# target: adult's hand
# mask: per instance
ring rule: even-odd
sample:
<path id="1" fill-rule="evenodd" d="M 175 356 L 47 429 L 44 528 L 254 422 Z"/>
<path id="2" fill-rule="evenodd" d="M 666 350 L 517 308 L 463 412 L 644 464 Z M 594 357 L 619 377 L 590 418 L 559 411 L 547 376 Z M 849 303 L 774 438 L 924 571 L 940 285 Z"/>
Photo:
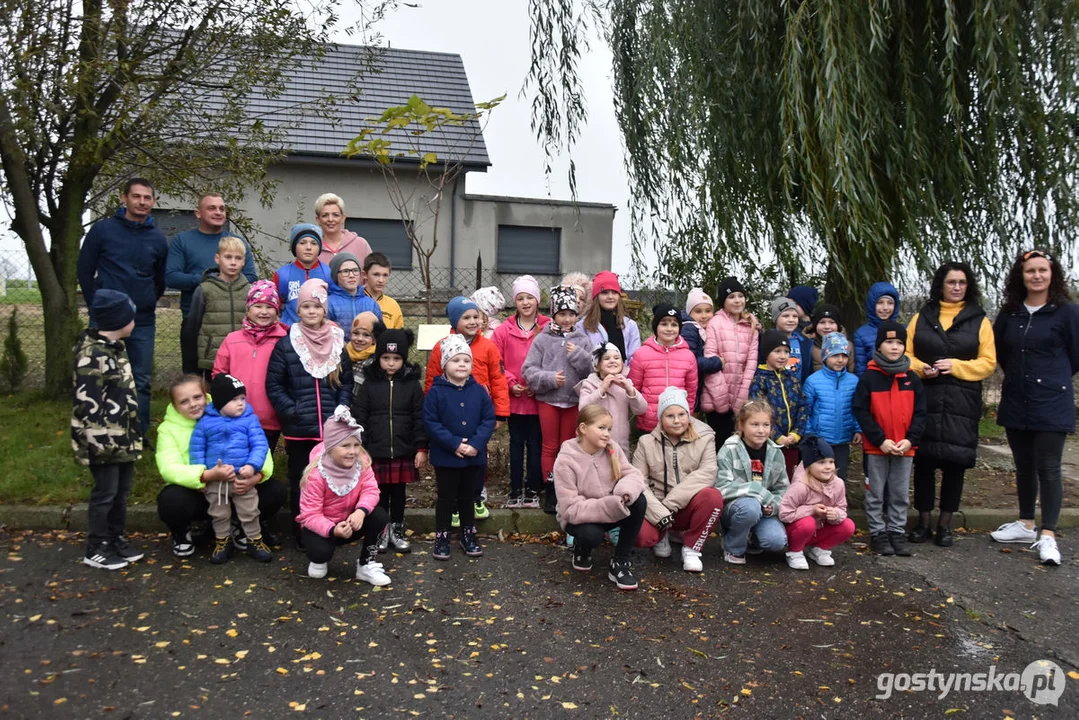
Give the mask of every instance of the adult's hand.
<path id="1" fill-rule="evenodd" d="M 949 358 L 939 360 L 934 363 L 934 367 L 942 374 L 946 375 L 951 373 L 953 361 Z"/>
<path id="2" fill-rule="evenodd" d="M 256 487 L 263 477 L 261 473 L 256 473 L 249 477 L 237 477 L 233 483 L 233 494 L 238 495 L 242 495 L 253 488 Z"/>

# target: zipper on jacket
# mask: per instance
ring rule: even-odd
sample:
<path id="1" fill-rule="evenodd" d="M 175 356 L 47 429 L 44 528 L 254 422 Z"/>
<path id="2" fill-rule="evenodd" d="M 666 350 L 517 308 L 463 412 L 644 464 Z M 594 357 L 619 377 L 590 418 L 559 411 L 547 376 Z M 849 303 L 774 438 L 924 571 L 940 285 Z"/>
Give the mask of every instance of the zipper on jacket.
<path id="1" fill-rule="evenodd" d="M 393 443 L 394 434 L 393 427 L 393 393 L 394 381 L 390 377 L 389 382 L 390 389 L 389 396 L 389 414 L 390 436 L 390 457 L 394 458 Z"/>
<path id="2" fill-rule="evenodd" d="M 784 401 L 787 417 L 788 427 L 787 425 L 788 435 L 793 431 L 792 426 L 792 422 L 789 402 L 783 381 L 783 379 L 779 372 L 772 370 L 776 374 Z"/>

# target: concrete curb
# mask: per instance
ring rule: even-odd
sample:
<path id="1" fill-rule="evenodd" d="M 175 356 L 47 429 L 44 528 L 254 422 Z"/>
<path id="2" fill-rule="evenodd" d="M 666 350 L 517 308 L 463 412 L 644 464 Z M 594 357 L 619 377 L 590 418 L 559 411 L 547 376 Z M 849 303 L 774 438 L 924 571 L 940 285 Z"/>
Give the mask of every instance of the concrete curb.
<path id="1" fill-rule="evenodd" d="M 87 506 L 83 504 L 57 506 L 0 505 L 0 525 L 9 529 L 86 531 L 87 525 Z M 479 532 L 494 535 L 500 531 L 505 535 L 516 533 L 538 535 L 561 530 L 554 517 L 539 510 L 518 510 L 492 509 L 490 518 L 477 522 Z M 1017 518 L 1017 509 L 972 509 L 956 512 L 955 527 L 967 530 L 990 531 Z M 164 532 L 165 528 L 158 518 L 156 505 L 136 505 L 128 508 L 127 529 L 133 532 Z M 406 525 L 416 533 L 434 532 L 434 510 L 430 508 L 409 509 L 406 515 Z M 1079 509 L 1067 508 L 1062 510 L 1058 525 L 1062 529 L 1079 527 Z M 851 510 L 850 515 L 860 530 L 866 530 L 864 514 L 861 510 Z M 275 527 L 280 533 L 289 529 L 283 514 L 275 518 Z M 912 512 L 909 517 L 916 518 L 916 513 Z"/>

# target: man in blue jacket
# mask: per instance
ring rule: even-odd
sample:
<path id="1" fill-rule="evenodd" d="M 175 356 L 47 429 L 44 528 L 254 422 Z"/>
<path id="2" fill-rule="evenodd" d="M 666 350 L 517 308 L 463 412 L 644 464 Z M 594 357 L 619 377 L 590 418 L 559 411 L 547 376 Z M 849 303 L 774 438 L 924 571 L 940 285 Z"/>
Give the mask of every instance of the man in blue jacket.
<path id="1" fill-rule="evenodd" d="M 170 242 L 167 259 L 165 277 L 167 286 L 181 291 L 180 305 L 184 320 L 188 315 L 194 293 L 201 283 L 205 271 L 216 266 L 215 258 L 221 238 L 229 234 L 227 209 L 223 196 L 213 192 L 202 195 L 194 214 L 198 222 L 197 228 L 178 233 Z M 252 283 L 258 279 L 251 249 L 245 240 L 246 259 L 241 273 Z M 197 372 L 198 364 L 196 353 L 186 352 L 187 348 L 181 343 L 183 372 Z"/>
<path id="2" fill-rule="evenodd" d="M 87 306 L 92 307 L 94 295 L 98 289 L 105 288 L 126 293 L 136 305 L 135 327 L 125 343 L 136 386 L 141 427 L 144 435 L 150 420 L 150 386 L 154 355 L 156 303 L 164 292 L 167 242 L 163 233 L 155 226 L 151 213 L 156 199 L 152 184 L 144 178 L 132 178 L 126 182 L 120 196 L 123 204 L 113 216 L 96 222 L 84 238 L 77 264 L 77 277 Z M 91 313 L 90 321 L 92 326 L 97 322 Z"/>

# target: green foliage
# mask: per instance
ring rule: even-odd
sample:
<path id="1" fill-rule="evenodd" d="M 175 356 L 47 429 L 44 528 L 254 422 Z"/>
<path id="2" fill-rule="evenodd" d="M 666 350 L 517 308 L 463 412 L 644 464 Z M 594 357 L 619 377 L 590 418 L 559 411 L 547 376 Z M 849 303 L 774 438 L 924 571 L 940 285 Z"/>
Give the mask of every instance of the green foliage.
<path id="1" fill-rule="evenodd" d="M 9 318 L 7 332 L 3 346 L 3 352 L 0 356 L 0 376 L 4 381 L 9 392 L 17 392 L 21 386 L 28 369 L 28 359 L 22 347 L 18 332 L 17 309 L 13 308 Z"/>
<path id="2" fill-rule="evenodd" d="M 656 244 L 662 281 L 687 288 L 693 281 L 774 264 L 791 286 L 827 268 L 827 294 L 847 307 L 858 307 L 869 284 L 913 266 L 925 273 L 947 258 L 970 261 L 994 284 L 1019 247 L 1031 243 L 1061 251 L 1075 248 L 1079 222 L 1077 109 L 1079 105 L 1079 6 L 1072 0 L 1020 3 L 1009 0 L 920 2 L 821 0 L 817 2 L 750 0 L 743 2 L 626 0 L 578 5 L 571 0 L 533 0 L 533 60 L 528 82 L 533 94 L 533 128 L 544 145 L 555 153 L 577 141 L 586 111 L 577 80 L 577 63 L 587 49 L 590 28 L 599 27 L 612 47 L 616 113 L 624 136 L 634 209 L 634 250 L 638 261 L 647 242 Z"/>

